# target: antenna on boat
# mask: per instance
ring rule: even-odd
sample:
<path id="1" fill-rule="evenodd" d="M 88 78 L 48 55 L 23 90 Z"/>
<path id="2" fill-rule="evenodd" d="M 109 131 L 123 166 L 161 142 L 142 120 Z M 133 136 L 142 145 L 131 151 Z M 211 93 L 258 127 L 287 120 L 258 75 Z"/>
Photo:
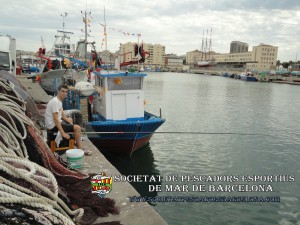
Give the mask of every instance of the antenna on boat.
<path id="1" fill-rule="evenodd" d="M 99 23 L 102 27 L 103 25 L 104 33 L 104 39 L 103 39 L 102 40 L 101 49 L 103 44 L 103 40 L 104 40 L 105 44 L 105 50 L 107 50 L 107 38 L 106 25 L 106 21 L 105 10 L 105 6 L 104 8 L 104 23 L 102 24 L 103 23 Z"/>
<path id="2" fill-rule="evenodd" d="M 204 56 L 203 58 L 204 54 L 204 38 L 205 34 L 204 36 L 204 31 L 203 29 L 202 43 L 201 50 L 202 52 L 201 57 L 201 61 L 203 61 L 203 60 Z"/>
<path id="3" fill-rule="evenodd" d="M 209 50 L 208 48 L 209 54 L 209 61 L 211 59 L 212 45 L 211 47 L 212 44 L 211 39 L 212 31 L 212 27 L 210 33 L 209 46 Z"/>
<path id="4" fill-rule="evenodd" d="M 63 31 L 64 33 L 65 24 L 64 19 L 65 21 L 65 17 L 69 14 L 65 12 L 66 13 L 62 14 L 61 15 L 63 19 Z"/>
<path id="5" fill-rule="evenodd" d="M 85 25 L 84 28 L 84 32 L 85 36 L 84 37 L 84 41 L 83 41 L 85 45 L 84 52 L 84 58 L 86 63 L 87 61 L 87 43 L 88 45 L 87 37 L 89 36 L 88 34 L 88 30 L 87 28 L 89 20 L 87 17 L 87 14 L 91 15 L 91 12 L 87 13 L 86 9 L 83 13 L 83 11 L 81 11 L 81 14 L 85 15 L 83 17 L 83 21 Z M 90 30 L 89 32 L 91 32 Z"/>
<path id="6" fill-rule="evenodd" d="M 207 41 L 208 33 L 208 28 L 206 32 L 205 43 L 205 62 L 207 59 L 207 53 L 208 45 Z"/>
<path id="7" fill-rule="evenodd" d="M 140 71 L 139 64 L 139 53 L 140 55 L 139 50 L 140 46 L 139 45 L 139 34 L 138 37 L 138 46 L 137 47 L 138 51 L 137 55 L 138 63 L 137 71 Z"/>
<path id="8" fill-rule="evenodd" d="M 84 14 L 83 20 L 85 25 L 84 28 L 84 33 L 85 35 L 84 38 L 85 36 L 84 41 L 85 46 L 84 51 L 84 58 L 86 63 L 87 61 L 87 14 L 86 10 L 83 12 L 81 11 L 82 14 Z"/>
<path id="9" fill-rule="evenodd" d="M 104 7 L 104 29 L 105 43 L 105 50 L 107 50 L 107 39 L 106 26 L 106 22 L 105 9 L 105 5 Z"/>

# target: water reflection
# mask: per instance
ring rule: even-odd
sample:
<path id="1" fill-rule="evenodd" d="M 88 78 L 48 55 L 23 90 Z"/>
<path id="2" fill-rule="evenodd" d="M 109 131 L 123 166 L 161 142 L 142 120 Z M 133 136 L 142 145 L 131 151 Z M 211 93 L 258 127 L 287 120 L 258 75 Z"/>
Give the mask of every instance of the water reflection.
<path id="1" fill-rule="evenodd" d="M 102 152 L 107 159 L 118 169 L 121 174 L 126 176 L 131 175 L 150 175 L 148 176 L 154 175 L 157 177 L 161 174 L 157 168 L 157 162 L 154 158 L 154 156 L 149 143 L 133 153 L 131 156 L 126 154 L 115 154 L 108 152 Z M 146 182 L 130 182 L 133 187 L 138 191 L 141 196 L 146 196 L 153 197 L 157 196 L 157 191 L 149 192 L 149 185 L 159 185 L 162 183 L 158 181 L 156 182 L 149 182 L 148 178 Z"/>

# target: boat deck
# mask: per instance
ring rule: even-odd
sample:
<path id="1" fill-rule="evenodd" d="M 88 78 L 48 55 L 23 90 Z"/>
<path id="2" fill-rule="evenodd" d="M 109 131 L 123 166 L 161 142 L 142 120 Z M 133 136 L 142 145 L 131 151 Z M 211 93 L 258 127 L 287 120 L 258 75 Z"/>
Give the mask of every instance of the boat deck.
<path id="1" fill-rule="evenodd" d="M 38 82 L 33 82 L 33 80 L 27 78 L 31 78 L 30 77 L 29 73 L 28 75 L 18 75 L 17 78 L 24 87 L 29 95 L 32 97 L 35 102 L 48 103 L 51 99 L 52 97 L 50 96 L 43 90 Z"/>

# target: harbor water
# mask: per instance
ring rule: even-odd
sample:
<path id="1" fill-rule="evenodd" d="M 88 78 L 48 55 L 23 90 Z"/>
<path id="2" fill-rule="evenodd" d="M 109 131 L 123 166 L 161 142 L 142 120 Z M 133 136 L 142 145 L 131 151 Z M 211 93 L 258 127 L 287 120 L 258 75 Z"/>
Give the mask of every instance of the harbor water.
<path id="1" fill-rule="evenodd" d="M 104 153 L 113 165 L 124 175 L 136 174 L 161 176 L 163 181 L 131 183 L 142 196 L 152 197 L 151 205 L 170 225 L 195 224 L 212 225 L 254 225 L 258 224 L 263 225 L 275 224 L 286 225 L 300 223 L 300 180 L 300 151 L 300 118 L 298 114 L 300 107 L 300 86 L 283 84 L 256 82 L 250 82 L 215 76 L 207 75 L 176 73 L 149 73 L 145 81 L 146 110 L 158 115 L 160 107 L 166 122 L 151 139 L 150 143 L 130 156 Z M 154 201 L 162 197 L 167 197 L 175 201 Z M 153 191 L 148 189 L 156 185 L 160 186 L 162 190 Z M 234 197 L 247 198 L 248 201 L 233 201 Z M 187 201 L 196 198 L 197 202 Z M 178 196 L 184 198 L 179 202 Z M 174 177 L 173 181 L 166 178 Z M 269 197 L 277 200 L 272 202 Z"/>

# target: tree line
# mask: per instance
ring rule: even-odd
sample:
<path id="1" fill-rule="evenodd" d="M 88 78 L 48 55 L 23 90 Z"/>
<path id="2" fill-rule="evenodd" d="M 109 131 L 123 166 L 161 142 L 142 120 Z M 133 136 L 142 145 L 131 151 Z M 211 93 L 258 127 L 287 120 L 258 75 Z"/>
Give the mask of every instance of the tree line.
<path id="1" fill-rule="evenodd" d="M 288 69 L 289 67 L 290 66 L 296 64 L 300 64 L 300 61 L 299 60 L 294 62 L 293 61 L 285 62 L 280 62 L 280 60 L 277 60 L 276 65 L 278 68 L 281 64 L 283 68 Z"/>

